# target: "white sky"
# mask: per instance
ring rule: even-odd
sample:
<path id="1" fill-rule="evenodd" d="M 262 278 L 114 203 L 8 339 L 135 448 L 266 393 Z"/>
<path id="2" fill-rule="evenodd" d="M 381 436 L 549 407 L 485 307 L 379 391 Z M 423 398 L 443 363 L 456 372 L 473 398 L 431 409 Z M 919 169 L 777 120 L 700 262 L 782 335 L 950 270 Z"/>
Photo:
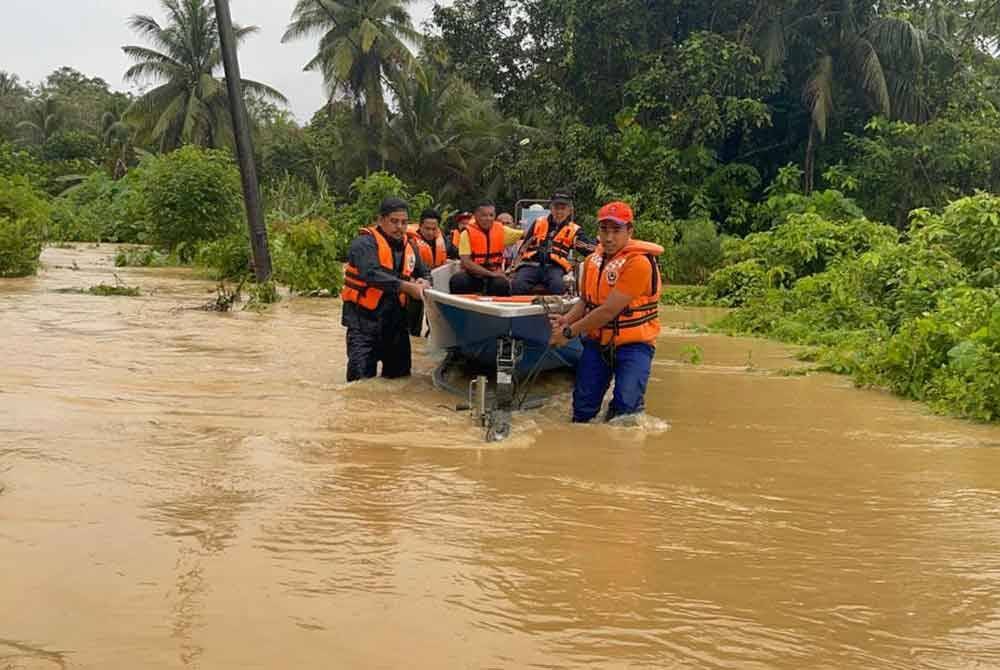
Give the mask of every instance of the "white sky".
<path id="1" fill-rule="evenodd" d="M 166 16 L 156 0 L 0 0 L 0 69 L 18 74 L 22 79 L 37 83 L 58 67 L 68 65 L 89 76 L 98 76 L 108 81 L 112 88 L 128 90 L 121 78 L 130 63 L 120 49 L 125 44 L 144 44 L 125 24 L 131 14 L 149 14 L 162 22 Z M 315 54 L 316 40 L 303 40 L 283 45 L 279 41 L 289 20 L 294 0 L 230 0 L 234 22 L 260 26 L 260 32 L 246 41 L 239 53 L 243 77 L 264 82 L 282 91 L 290 101 L 290 107 L 300 121 L 308 121 L 325 100 L 321 76 L 303 72 L 301 67 Z M 410 6 L 415 24 L 418 28 L 430 15 L 434 0 L 414 0 Z"/>

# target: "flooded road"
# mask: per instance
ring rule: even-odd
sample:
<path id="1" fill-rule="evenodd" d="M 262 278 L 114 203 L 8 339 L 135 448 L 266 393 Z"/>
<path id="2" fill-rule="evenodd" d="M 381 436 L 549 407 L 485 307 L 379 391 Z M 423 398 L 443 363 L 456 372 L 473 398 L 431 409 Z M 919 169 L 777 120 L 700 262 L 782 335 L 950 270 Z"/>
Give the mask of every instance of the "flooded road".
<path id="1" fill-rule="evenodd" d="M 119 270 L 123 282 L 143 288 L 139 299 L 57 293 L 112 281 L 114 247 L 46 250 L 38 278 L 0 281 L 0 669 L 265 668 L 862 668 L 1000 669 L 1000 429 L 930 416 L 923 408 L 829 375 L 796 376 L 790 350 L 776 344 L 667 328 L 659 345 L 645 429 L 568 425 L 568 377 L 546 381 L 555 398 L 545 410 L 516 418 L 515 436 L 504 445 L 487 445 L 451 397 L 434 391 L 427 376 L 434 363 L 417 353 L 413 379 L 346 386 L 343 336 L 336 300 L 292 299 L 259 313 L 216 314 L 184 309 L 212 300 L 214 287 L 183 270 Z M 665 315 L 674 324 L 705 322 L 711 312 L 672 310 Z"/>

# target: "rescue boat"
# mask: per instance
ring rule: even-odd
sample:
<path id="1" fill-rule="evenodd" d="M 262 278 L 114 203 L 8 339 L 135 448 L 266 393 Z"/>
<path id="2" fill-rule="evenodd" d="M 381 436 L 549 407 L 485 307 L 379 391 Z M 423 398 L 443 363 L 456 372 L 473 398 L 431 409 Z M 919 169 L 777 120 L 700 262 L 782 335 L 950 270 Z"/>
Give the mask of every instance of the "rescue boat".
<path id="1" fill-rule="evenodd" d="M 526 375 L 561 368 L 575 368 L 582 353 L 582 345 L 578 338 L 565 347 L 549 348 L 551 329 L 548 315 L 567 312 L 580 298 L 569 296 L 528 296 L 494 297 L 475 295 L 452 295 L 449 291 L 450 278 L 460 269 L 458 261 L 451 261 L 432 271 L 432 287 L 424 292 L 425 312 L 429 327 L 429 349 L 433 352 L 451 353 L 490 371 L 506 365 L 498 364 L 498 354 L 505 355 L 503 340 L 520 343 L 513 365 L 516 375 Z"/>

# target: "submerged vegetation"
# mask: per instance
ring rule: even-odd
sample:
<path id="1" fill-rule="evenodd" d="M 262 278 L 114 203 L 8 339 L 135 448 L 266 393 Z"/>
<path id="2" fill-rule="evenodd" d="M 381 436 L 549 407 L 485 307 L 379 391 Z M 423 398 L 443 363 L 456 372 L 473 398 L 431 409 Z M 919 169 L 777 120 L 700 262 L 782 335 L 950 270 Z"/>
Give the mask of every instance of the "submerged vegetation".
<path id="1" fill-rule="evenodd" d="M 963 416 L 994 421 L 1000 413 L 997 287 L 1000 280 L 1000 187 L 1000 5 L 989 0 L 861 1 L 746 0 L 600 3 L 581 0 L 460 0 L 434 6 L 432 20 L 419 31 L 402 2 L 299 0 L 290 11 L 283 40 L 314 42 L 307 68 L 321 74 L 330 99 L 304 124 L 290 115 L 278 90 L 248 79 L 246 85 L 276 282 L 299 294 L 336 295 L 347 245 L 387 194 L 408 197 L 414 214 L 431 205 L 449 215 L 488 195 L 509 210 L 519 198 L 545 197 L 557 186 L 575 190 L 578 222 L 593 231 L 595 210 L 612 197 L 635 205 L 638 236 L 663 245 L 662 268 L 670 283 L 664 302 L 732 307 L 723 327 L 809 345 L 819 365 Z M 116 266 L 193 265 L 212 278 L 241 285 L 252 276 L 238 175 L 232 155 L 228 92 L 222 84 L 217 29 L 211 0 L 160 0 L 161 16 L 123 17 L 136 34 L 126 77 L 145 91 L 139 96 L 112 90 L 105 81 L 64 66 L 36 84 L 0 71 L 0 278 L 32 275 L 45 242 L 122 242 Z M 279 295 L 274 283 L 246 290 L 256 305 Z M 236 28 L 242 44 L 263 40 L 253 25 Z"/>
<path id="2" fill-rule="evenodd" d="M 954 201 L 941 214 L 919 209 L 912 214 L 910 228 L 898 236 L 893 228 L 858 219 L 839 223 L 814 215 L 790 215 L 788 222 L 771 233 L 756 235 L 743 241 L 730 266 L 715 273 L 709 283 L 717 298 L 739 306 L 720 325 L 729 332 L 762 335 L 817 347 L 812 356 L 826 369 L 851 375 L 861 384 L 882 386 L 905 396 L 928 402 L 941 411 L 987 421 L 1000 418 L 1000 291 L 997 287 L 997 273 L 1000 268 L 1000 198 L 986 193 Z M 735 268 L 751 268 L 734 291 Z"/>

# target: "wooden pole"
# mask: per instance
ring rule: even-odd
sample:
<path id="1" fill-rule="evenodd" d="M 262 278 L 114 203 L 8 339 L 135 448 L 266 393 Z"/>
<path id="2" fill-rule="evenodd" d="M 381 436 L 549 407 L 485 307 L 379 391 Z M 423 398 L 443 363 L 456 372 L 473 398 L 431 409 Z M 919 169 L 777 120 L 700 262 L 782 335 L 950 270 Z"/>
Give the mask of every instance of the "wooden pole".
<path id="1" fill-rule="evenodd" d="M 257 282 L 265 282 L 270 278 L 272 271 L 267 232 L 259 192 L 259 185 L 254 161 L 253 146 L 241 83 L 241 75 L 237 56 L 236 43 L 228 0 L 214 0 L 229 99 L 245 201 L 255 275 Z"/>

